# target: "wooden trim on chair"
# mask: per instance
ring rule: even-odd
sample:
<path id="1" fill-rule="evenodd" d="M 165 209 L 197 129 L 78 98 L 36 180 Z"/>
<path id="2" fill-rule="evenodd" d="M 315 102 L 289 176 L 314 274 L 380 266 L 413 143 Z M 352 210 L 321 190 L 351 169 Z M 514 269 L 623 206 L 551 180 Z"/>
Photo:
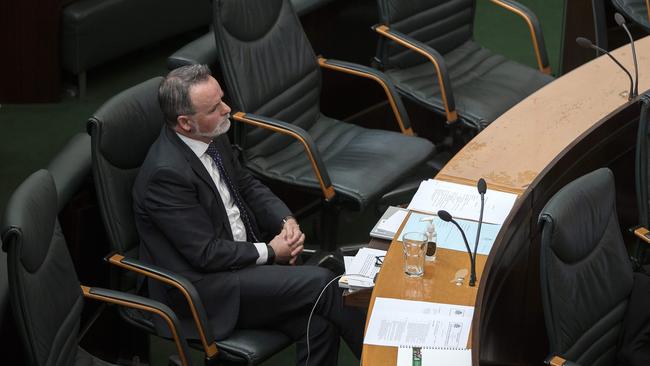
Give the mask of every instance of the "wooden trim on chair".
<path id="1" fill-rule="evenodd" d="M 217 356 L 218 350 L 215 342 L 208 344 L 206 339 L 205 332 L 201 324 L 196 308 L 190 295 L 184 287 L 180 284 L 167 278 L 161 276 L 157 274 L 143 270 L 135 267 L 123 262 L 124 256 L 116 253 L 112 255 L 107 259 L 109 263 L 125 269 L 131 271 L 138 273 L 177 288 L 184 296 L 188 302 L 194 321 L 195 322 L 201 343 L 207 358 L 211 359 Z"/>
<path id="2" fill-rule="evenodd" d="M 634 230 L 635 237 L 636 236 L 647 244 L 650 244 L 650 238 L 649 236 L 650 232 L 647 228 L 643 227 L 640 227 Z"/>
<path id="3" fill-rule="evenodd" d="M 490 0 L 492 3 L 512 12 L 522 17 L 526 22 L 529 28 L 538 65 L 539 70 L 547 75 L 551 75 L 551 66 L 544 66 L 542 61 L 540 49 L 536 34 L 535 29 L 529 15 L 519 9 L 516 8 L 499 0 Z"/>
<path id="4" fill-rule="evenodd" d="M 257 121 L 247 117 L 244 112 L 237 112 L 232 116 L 235 120 L 261 128 L 267 129 L 278 133 L 290 136 L 298 140 L 303 146 L 307 154 L 326 201 L 330 201 L 336 194 L 332 185 L 327 186 L 324 182 L 319 168 L 314 157 L 313 153 L 309 147 L 308 143 L 298 134 L 294 132 Z"/>
<path id="5" fill-rule="evenodd" d="M 414 134 L 412 128 L 406 128 L 401 115 L 398 109 L 394 98 L 385 81 L 375 75 L 330 64 L 327 63 L 327 59 L 322 57 L 318 57 L 318 62 L 320 67 L 330 69 L 341 72 L 374 80 L 381 85 L 385 92 L 390 105 L 401 131 L 403 134 L 413 136 Z"/>
<path id="6" fill-rule="evenodd" d="M 553 356 L 549 362 L 548 361 L 548 365 L 553 366 L 564 366 L 564 365 L 566 362 L 566 360 L 558 356 Z"/>
<path id="7" fill-rule="evenodd" d="M 375 28 L 376 32 L 392 40 L 397 43 L 422 55 L 428 59 L 435 67 L 439 85 L 440 85 L 442 97 L 448 123 L 456 122 L 458 118 L 456 110 L 450 110 L 447 99 L 445 87 L 439 65 L 436 59 L 424 50 L 416 46 L 397 37 L 389 32 L 390 30 L 388 26 L 384 25 L 381 25 Z"/>
<path id="8" fill-rule="evenodd" d="M 126 307 L 133 308 L 156 314 L 163 318 L 166 322 L 171 332 L 176 345 L 179 356 L 183 365 L 188 365 L 187 355 L 184 352 L 181 346 L 181 340 L 171 318 L 161 310 L 151 307 L 135 303 L 109 297 L 93 294 L 90 287 L 82 285 L 80 285 L 84 297 L 95 300 L 114 304 Z"/>

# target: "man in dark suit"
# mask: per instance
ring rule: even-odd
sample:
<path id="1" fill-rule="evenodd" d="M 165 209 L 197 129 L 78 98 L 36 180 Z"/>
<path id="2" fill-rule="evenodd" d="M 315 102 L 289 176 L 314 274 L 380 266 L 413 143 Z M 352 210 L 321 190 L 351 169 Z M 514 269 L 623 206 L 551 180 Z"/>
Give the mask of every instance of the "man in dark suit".
<path id="1" fill-rule="evenodd" d="M 194 65 L 173 70 L 163 81 L 159 89 L 159 99 L 166 121 L 159 137 L 152 145 L 136 179 L 133 192 L 136 225 L 142 241 L 140 259 L 183 275 L 195 284 L 210 319 L 210 326 L 217 340 L 227 337 L 234 328 L 272 328 L 284 332 L 297 342 L 298 364 L 304 364 L 308 356 L 306 335 L 309 314 L 321 292 L 334 276 L 328 270 L 313 266 L 294 266 L 297 256 L 303 251 L 304 235 L 286 205 L 240 165 L 225 134 L 230 127 L 229 106 L 223 103 L 223 91 L 206 66 Z M 336 365 L 339 336 L 343 337 L 356 355 L 360 357 L 364 317 L 358 310 L 343 306 L 338 286 L 334 283 L 327 287 L 317 305 L 309 329 L 310 365 Z M 179 294 L 155 281 L 149 281 L 150 294 L 183 314 L 184 300 Z"/>

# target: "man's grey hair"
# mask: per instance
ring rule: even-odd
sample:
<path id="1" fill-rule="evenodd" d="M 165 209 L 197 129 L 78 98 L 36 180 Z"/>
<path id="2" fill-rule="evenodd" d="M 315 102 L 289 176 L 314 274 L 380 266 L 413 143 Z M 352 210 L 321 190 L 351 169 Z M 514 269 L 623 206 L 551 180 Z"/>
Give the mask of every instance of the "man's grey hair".
<path id="1" fill-rule="evenodd" d="M 187 115 L 195 113 L 194 108 L 189 93 L 191 87 L 206 81 L 212 73 L 207 65 L 188 65 L 172 70 L 164 79 L 159 86 L 158 95 L 159 102 L 165 118 L 166 123 L 173 128 L 177 125 L 177 117 L 181 115 Z"/>

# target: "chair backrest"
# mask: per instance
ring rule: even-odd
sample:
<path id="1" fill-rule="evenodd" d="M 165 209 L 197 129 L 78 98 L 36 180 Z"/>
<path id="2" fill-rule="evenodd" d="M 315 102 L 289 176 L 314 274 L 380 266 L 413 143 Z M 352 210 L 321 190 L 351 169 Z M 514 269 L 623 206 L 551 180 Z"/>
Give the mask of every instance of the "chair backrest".
<path id="1" fill-rule="evenodd" d="M 1 350 L 6 351 L 11 350 L 13 354 L 13 358 L 17 364 L 26 364 L 23 350 L 18 336 L 18 330 L 16 326 L 16 320 L 11 308 L 10 300 L 9 285 L 7 266 L 7 255 L 0 249 L 0 338 Z M 3 243 L 0 239 L 0 245 Z"/>
<path id="2" fill-rule="evenodd" d="M 650 213 L 650 198 L 649 200 L 650 181 L 650 95 L 644 94 L 640 96 L 641 104 L 641 110 L 637 135 L 636 153 L 635 162 L 635 168 L 637 205 L 639 212 L 639 224 L 646 227 L 650 227 L 649 217 Z"/>
<path id="3" fill-rule="evenodd" d="M 621 234 L 616 211 L 614 178 L 610 169 L 602 168 L 577 179 L 563 188 L 551 198 L 540 214 L 540 223 L 542 227 L 540 262 L 541 292 L 550 351 L 580 364 L 594 366 L 615 364 L 616 347 L 633 282 L 632 269 Z"/>
<path id="4" fill-rule="evenodd" d="M 78 334 L 83 303 L 83 297 L 69 253 L 57 219 L 58 207 L 57 191 L 51 174 L 45 170 L 40 170 L 27 178 L 16 190 L 8 202 L 2 228 L 3 249 L 8 253 L 8 270 L 11 302 L 16 323 L 25 348 L 28 365 L 72 365 L 78 352 Z"/>
<path id="5" fill-rule="evenodd" d="M 289 0 L 216 0 L 213 7 L 214 15 L 214 29 L 220 65 L 225 79 L 226 92 L 235 110 L 276 118 L 299 126 L 307 130 L 316 122 L 320 115 L 320 107 L 319 103 L 321 82 L 321 74 L 315 55 Z M 244 148 L 255 147 L 255 154 L 264 155 L 276 151 L 294 141 L 289 137 L 273 133 L 263 129 L 247 127 L 242 128 L 237 123 L 234 142 Z"/>
<path id="6" fill-rule="evenodd" d="M 475 0 L 378 0 L 380 20 L 391 28 L 407 35 L 418 41 L 422 42 L 433 48 L 443 55 L 461 45 L 472 38 L 474 13 L 475 9 Z M 381 37 L 378 48 L 378 58 L 386 66 L 403 68 L 427 61 L 423 57 L 393 42 Z"/>
<path id="7" fill-rule="evenodd" d="M 648 10 L 647 5 L 648 5 L 646 0 L 612 0 L 612 5 L 620 12 L 635 23 L 641 26 L 646 32 L 650 32 L 650 22 L 648 16 Z"/>
<path id="8" fill-rule="evenodd" d="M 157 77 L 136 85 L 114 96 L 100 107 L 88 123 L 88 129 L 91 136 L 91 145 L 94 177 L 101 214 L 112 249 L 131 257 L 137 257 L 137 249 L 139 245 L 139 238 L 136 227 L 133 209 L 132 190 L 135 179 L 151 145 L 159 135 L 164 123 L 164 117 L 157 98 L 161 77 Z M 130 276 L 121 276 L 122 284 L 112 284 L 122 290 L 128 290 L 135 285 Z"/>

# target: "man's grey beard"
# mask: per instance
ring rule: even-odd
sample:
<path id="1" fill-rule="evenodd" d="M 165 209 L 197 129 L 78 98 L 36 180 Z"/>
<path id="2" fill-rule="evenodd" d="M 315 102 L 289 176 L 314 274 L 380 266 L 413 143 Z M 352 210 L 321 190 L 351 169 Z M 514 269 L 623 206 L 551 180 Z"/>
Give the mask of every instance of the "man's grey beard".
<path id="1" fill-rule="evenodd" d="M 192 128 L 192 133 L 196 136 L 211 138 L 214 138 L 218 136 L 226 133 L 229 129 L 231 125 L 229 118 L 229 114 L 225 122 L 218 125 L 214 130 L 210 131 L 201 131 L 198 125 L 195 121 L 191 120 L 190 119 L 190 123 Z"/>

